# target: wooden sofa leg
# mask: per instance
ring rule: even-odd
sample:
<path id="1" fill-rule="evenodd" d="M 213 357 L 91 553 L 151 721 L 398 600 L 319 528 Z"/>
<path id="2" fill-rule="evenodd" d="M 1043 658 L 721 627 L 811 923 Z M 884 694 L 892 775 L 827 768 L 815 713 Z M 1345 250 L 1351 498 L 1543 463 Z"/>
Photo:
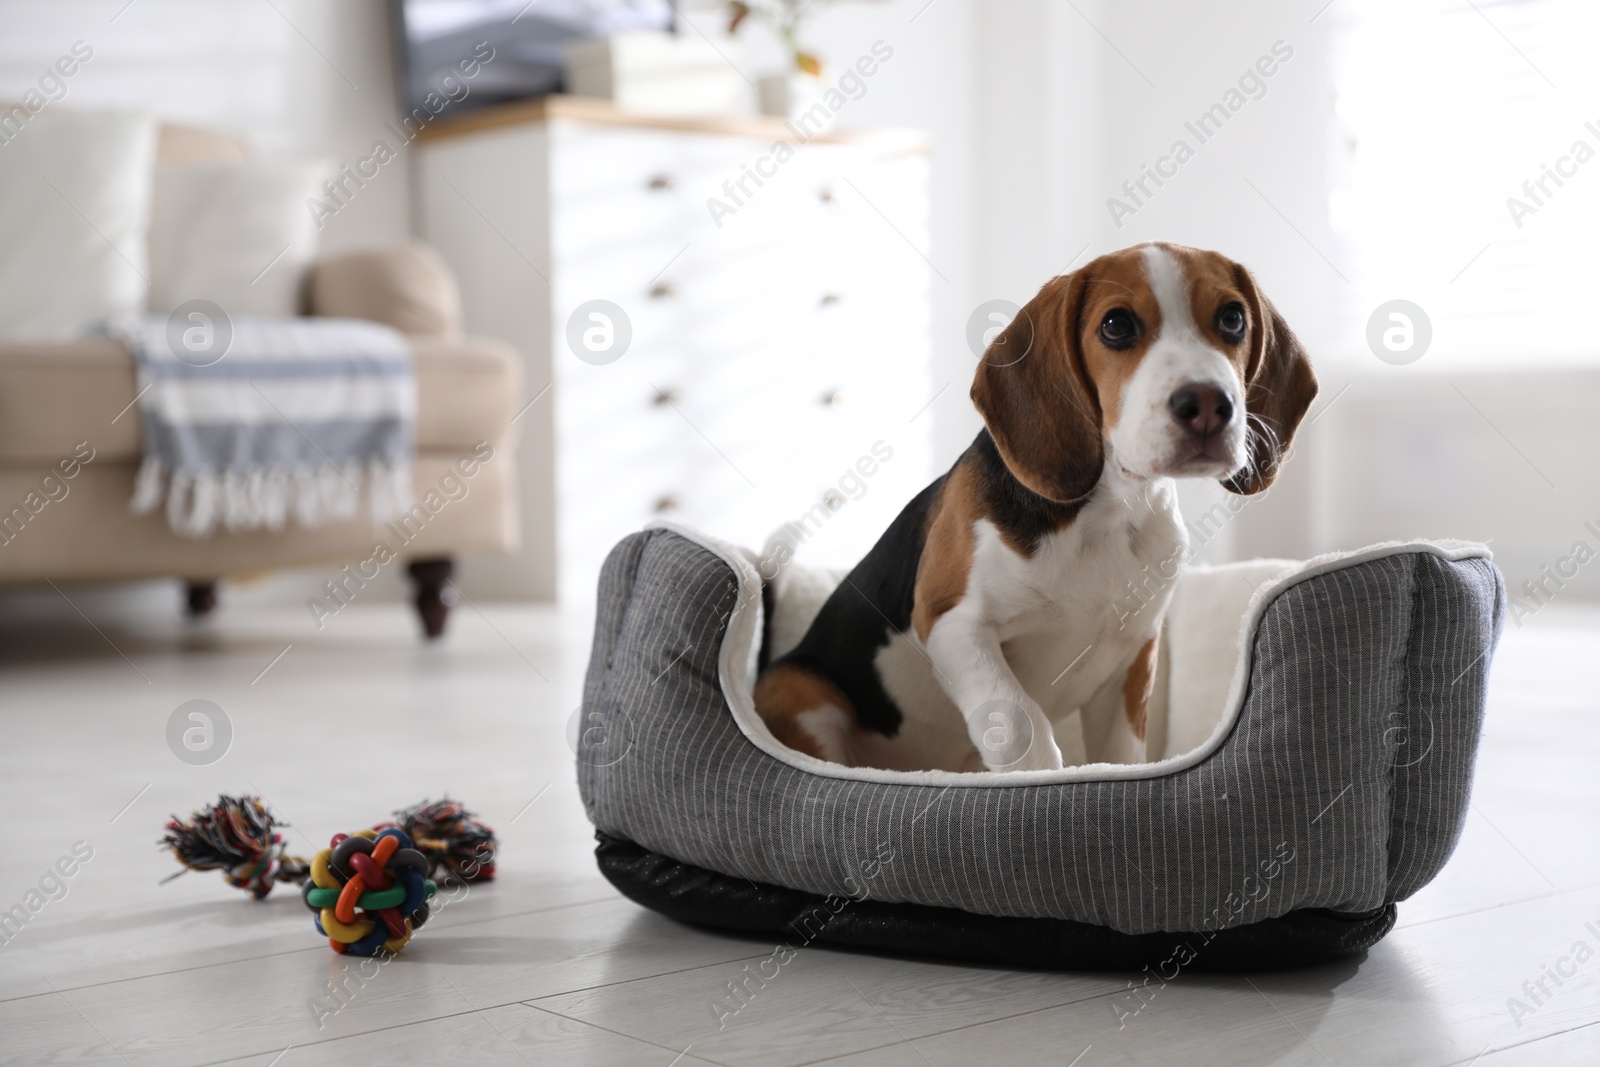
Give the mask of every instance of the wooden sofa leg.
<path id="1" fill-rule="evenodd" d="M 448 556 L 411 561 L 406 568 L 415 588 L 414 604 L 421 620 L 426 637 L 431 640 L 442 636 L 453 597 L 446 598 L 446 586 L 454 571 L 454 560 Z"/>
<path id="2" fill-rule="evenodd" d="M 206 616 L 214 611 L 218 603 L 217 590 L 218 583 L 215 579 L 208 581 L 185 581 L 185 604 L 186 614 L 189 618 L 196 619 Z"/>

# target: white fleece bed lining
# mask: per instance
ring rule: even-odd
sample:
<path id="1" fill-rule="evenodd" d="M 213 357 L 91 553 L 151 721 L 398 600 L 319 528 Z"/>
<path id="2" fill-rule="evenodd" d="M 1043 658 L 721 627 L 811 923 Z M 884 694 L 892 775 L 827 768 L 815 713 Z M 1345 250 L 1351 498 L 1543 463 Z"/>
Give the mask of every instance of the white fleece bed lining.
<path id="1" fill-rule="evenodd" d="M 1285 590 L 1313 577 L 1391 555 L 1424 552 L 1452 562 L 1475 558 L 1494 558 L 1485 544 L 1455 540 L 1422 540 L 1386 542 L 1353 551 L 1324 554 L 1303 562 L 1298 568 L 1265 582 L 1253 593 L 1241 622 L 1238 640 L 1239 651 L 1223 714 L 1205 741 L 1196 748 L 1155 762 L 1135 764 L 1092 763 L 1055 770 L 993 772 L 901 771 L 846 766 L 814 758 L 780 744 L 754 710 L 753 694 L 763 627 L 761 579 L 746 551 L 681 524 L 662 519 L 645 528 L 669 530 L 713 552 L 734 570 L 740 587 L 717 661 L 722 693 L 742 733 L 763 752 L 798 770 L 830 778 L 897 785 L 983 788 L 1144 779 L 1175 774 L 1203 762 L 1220 748 L 1240 716 L 1253 661 L 1254 637 L 1267 606 Z"/>

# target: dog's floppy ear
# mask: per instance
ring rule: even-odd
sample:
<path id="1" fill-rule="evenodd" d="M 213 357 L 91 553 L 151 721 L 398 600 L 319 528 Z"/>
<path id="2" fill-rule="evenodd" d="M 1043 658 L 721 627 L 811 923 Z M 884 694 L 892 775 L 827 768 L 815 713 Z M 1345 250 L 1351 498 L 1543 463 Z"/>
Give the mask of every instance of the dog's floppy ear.
<path id="1" fill-rule="evenodd" d="M 981 359 L 970 394 L 1010 472 L 1028 489 L 1058 503 L 1074 502 L 1088 495 L 1099 481 L 1104 462 L 1100 406 L 1087 374 L 1079 341 L 1079 318 L 1086 282 L 1084 270 L 1049 281 L 989 346 Z"/>
<path id="2" fill-rule="evenodd" d="M 1296 430 L 1317 393 L 1318 385 L 1306 352 L 1281 315 L 1261 291 L 1246 268 L 1236 265 L 1236 282 L 1245 296 L 1252 328 L 1250 357 L 1245 375 L 1248 465 L 1221 484 L 1235 494 L 1254 495 L 1269 487 L 1279 471 Z"/>

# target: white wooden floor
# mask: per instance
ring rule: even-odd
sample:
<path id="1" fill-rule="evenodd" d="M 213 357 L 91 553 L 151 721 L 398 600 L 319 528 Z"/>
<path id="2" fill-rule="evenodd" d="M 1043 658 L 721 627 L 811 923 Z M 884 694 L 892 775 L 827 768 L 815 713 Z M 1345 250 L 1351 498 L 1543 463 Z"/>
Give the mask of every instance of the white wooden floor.
<path id="1" fill-rule="evenodd" d="M 1474 805 L 1459 851 L 1440 879 L 1401 907 L 1399 927 L 1364 958 L 1285 975 L 1178 977 L 1119 1029 L 1112 1005 L 1127 996 L 1126 975 L 1011 972 L 805 949 L 719 1033 L 711 1006 L 747 961 L 765 959 L 774 946 L 681 927 L 628 904 L 596 875 L 565 736 L 586 656 L 588 634 L 540 610 L 459 607 L 446 643 L 422 648 L 402 608 L 354 605 L 316 631 L 300 610 L 233 609 L 199 630 L 161 613 L 120 614 L 68 590 L 88 613 L 0 602 L 0 910 L 19 903 L 55 860 L 86 840 L 94 856 L 0 951 L 0 1062 L 23 1064 L 314 1064 L 391 1063 L 723 1065 L 1126 1064 L 1540 1065 L 1600 1064 L 1600 614 L 1550 609 L 1506 636 L 1497 664 Z M 176 867 L 155 845 L 163 821 L 222 792 L 257 791 L 294 825 L 294 844 L 309 854 L 333 832 L 367 825 L 401 805 L 448 791 L 479 811 L 503 839 L 501 876 L 442 910 L 403 955 L 361 985 L 317 935 L 292 888 L 258 905 L 209 875 L 156 884 Z M 232 749 L 212 766 L 187 766 L 167 749 L 165 723 L 176 706 L 195 697 L 215 701 L 233 723 Z M 345 981 L 343 1009 L 320 1019 L 310 1003 Z M 1523 985 L 1543 978 L 1550 995 L 1535 1007 Z M 1536 1009 L 1514 1021 L 1508 997 Z M 1544 972 L 1559 965 L 1570 974 L 1558 987 Z"/>

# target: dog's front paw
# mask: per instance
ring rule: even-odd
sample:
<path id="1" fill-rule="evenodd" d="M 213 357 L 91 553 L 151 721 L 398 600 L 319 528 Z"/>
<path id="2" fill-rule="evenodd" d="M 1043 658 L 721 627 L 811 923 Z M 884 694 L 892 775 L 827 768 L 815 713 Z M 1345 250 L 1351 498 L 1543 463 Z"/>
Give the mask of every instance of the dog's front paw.
<path id="1" fill-rule="evenodd" d="M 1058 769 L 1063 768 L 1063 759 L 1047 720 L 1041 714 L 1006 700 L 993 700 L 982 706 L 974 724 L 981 727 L 974 744 L 985 768 L 995 771 Z"/>
<path id="2" fill-rule="evenodd" d="M 989 764 L 989 769 L 999 771 L 1054 770 L 1062 769 L 1064 765 L 1063 758 L 1059 748 L 1053 739 L 1048 735 L 1036 739 L 1021 756 L 1008 763 Z"/>

